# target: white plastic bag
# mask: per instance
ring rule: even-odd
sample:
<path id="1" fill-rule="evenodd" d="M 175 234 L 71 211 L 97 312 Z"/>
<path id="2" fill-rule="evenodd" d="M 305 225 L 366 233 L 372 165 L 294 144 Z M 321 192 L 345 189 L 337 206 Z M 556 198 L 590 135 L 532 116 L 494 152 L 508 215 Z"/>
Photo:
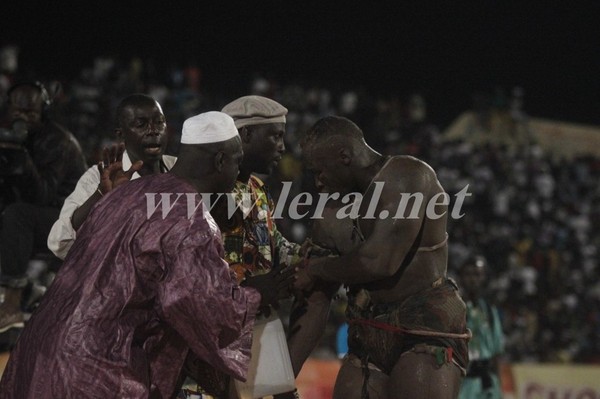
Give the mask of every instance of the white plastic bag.
<path id="1" fill-rule="evenodd" d="M 235 388 L 240 399 L 255 399 L 295 390 L 295 381 L 283 326 L 277 314 L 273 311 L 271 317 L 257 319 L 253 328 L 252 356 L 246 383 L 235 380 Z"/>

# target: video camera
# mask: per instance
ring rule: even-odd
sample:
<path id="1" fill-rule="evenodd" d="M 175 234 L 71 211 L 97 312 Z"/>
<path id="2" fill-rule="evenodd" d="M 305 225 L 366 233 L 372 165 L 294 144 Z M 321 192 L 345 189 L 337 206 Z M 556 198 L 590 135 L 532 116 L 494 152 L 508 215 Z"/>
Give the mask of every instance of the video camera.
<path id="1" fill-rule="evenodd" d="M 0 212 L 9 204 L 21 198 L 20 182 L 26 171 L 26 166 L 29 155 L 24 145 L 28 132 L 25 121 L 21 120 L 16 120 L 9 129 L 4 128 L 0 128 Z"/>
<path id="2" fill-rule="evenodd" d="M 26 122 L 20 119 L 14 122 L 10 129 L 0 128 L 0 177 L 13 176 L 18 176 L 24 174 L 27 154 L 24 144 L 28 134 Z"/>

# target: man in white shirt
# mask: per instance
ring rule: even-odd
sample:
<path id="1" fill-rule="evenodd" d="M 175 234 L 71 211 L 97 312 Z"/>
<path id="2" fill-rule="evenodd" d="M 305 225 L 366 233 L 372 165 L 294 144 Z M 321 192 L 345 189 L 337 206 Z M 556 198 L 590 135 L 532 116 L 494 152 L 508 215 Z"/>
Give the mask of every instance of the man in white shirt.
<path id="1" fill-rule="evenodd" d="M 85 220 L 92 207 L 108 192 L 127 181 L 147 175 L 168 172 L 177 160 L 174 156 L 163 155 L 167 145 L 166 120 L 159 103 L 151 97 L 143 94 L 133 94 L 123 99 L 117 107 L 116 118 L 117 126 L 115 130 L 116 136 L 123 143 L 110 149 L 104 149 L 103 161 L 87 170 L 79 180 L 75 189 L 66 199 L 60 213 L 60 217 L 54 224 L 48 237 L 48 247 L 58 257 L 64 260 L 76 237 L 76 232 Z"/>

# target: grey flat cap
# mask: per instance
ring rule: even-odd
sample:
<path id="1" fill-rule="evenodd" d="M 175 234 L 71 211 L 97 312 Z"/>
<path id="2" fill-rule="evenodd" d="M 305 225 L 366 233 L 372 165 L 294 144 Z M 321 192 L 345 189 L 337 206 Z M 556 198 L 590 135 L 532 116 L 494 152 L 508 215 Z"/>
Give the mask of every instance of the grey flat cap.
<path id="1" fill-rule="evenodd" d="M 265 97 L 254 95 L 238 98 L 225 106 L 222 111 L 230 116 L 234 119 L 235 125 L 238 129 L 244 126 L 253 125 L 275 123 L 285 123 L 288 110 L 277 102 Z"/>

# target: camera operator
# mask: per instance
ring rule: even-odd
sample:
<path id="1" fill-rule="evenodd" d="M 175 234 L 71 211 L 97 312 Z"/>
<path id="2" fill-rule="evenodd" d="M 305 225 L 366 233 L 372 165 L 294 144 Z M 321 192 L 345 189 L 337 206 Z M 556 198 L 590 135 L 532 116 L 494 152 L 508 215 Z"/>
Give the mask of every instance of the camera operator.
<path id="1" fill-rule="evenodd" d="M 1 172 L 4 182 L 15 195 L 8 202 L 2 212 L 0 238 L 0 283 L 5 289 L 4 301 L 0 305 L 0 332 L 23 325 L 23 316 L 20 309 L 22 291 L 27 284 L 26 273 L 29 260 L 36 252 L 47 252 L 46 239 L 54 221 L 58 219 L 60 210 L 65 198 L 72 192 L 79 178 L 86 171 L 86 162 L 79 144 L 73 135 L 48 117 L 48 108 L 51 103 L 51 98 L 42 84 L 38 82 L 24 82 L 11 87 L 8 93 L 8 102 L 7 119 L 15 136 L 19 136 L 19 130 L 23 137 L 20 143 L 10 143 L 9 148 L 15 149 L 15 144 L 21 154 L 10 159 L 17 165 L 3 165 Z"/>

